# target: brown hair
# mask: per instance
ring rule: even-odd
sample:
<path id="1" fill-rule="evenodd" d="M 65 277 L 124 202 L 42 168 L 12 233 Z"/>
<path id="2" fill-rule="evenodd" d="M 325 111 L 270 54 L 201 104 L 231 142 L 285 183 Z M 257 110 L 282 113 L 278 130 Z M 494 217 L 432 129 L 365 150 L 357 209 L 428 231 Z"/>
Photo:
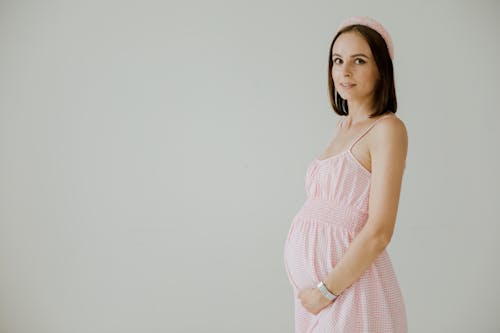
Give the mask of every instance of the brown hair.
<path id="1" fill-rule="evenodd" d="M 328 81 L 328 87 L 331 105 L 336 113 L 340 115 L 348 115 L 348 108 L 347 101 L 342 98 L 335 90 L 332 75 L 333 60 L 332 59 L 332 49 L 335 42 L 340 34 L 350 31 L 355 31 L 362 35 L 369 45 L 375 61 L 380 77 L 375 87 L 373 106 L 375 110 L 370 116 L 370 118 L 389 112 L 397 113 L 397 102 L 394 82 L 393 63 L 390 57 L 386 43 L 380 34 L 376 31 L 366 26 L 356 24 L 345 27 L 338 32 L 331 43 L 329 52 Z"/>

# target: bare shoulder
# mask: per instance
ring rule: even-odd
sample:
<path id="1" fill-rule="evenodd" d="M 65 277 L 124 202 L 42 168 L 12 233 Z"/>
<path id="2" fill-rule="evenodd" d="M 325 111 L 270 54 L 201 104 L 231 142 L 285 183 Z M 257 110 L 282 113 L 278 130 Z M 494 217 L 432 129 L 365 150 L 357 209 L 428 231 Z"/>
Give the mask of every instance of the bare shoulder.
<path id="1" fill-rule="evenodd" d="M 373 135 L 370 142 L 370 154 L 374 163 L 378 165 L 382 161 L 382 164 L 392 165 L 393 168 L 400 164 L 404 170 L 406 164 L 406 160 L 408 148 L 408 136 L 406 127 L 403 121 L 394 114 L 383 119 L 373 128 Z"/>
<path id="2" fill-rule="evenodd" d="M 379 122 L 373 129 L 373 134 L 374 140 L 376 144 L 387 145 L 398 143 L 400 144 L 407 145 L 408 137 L 407 128 L 403 121 L 399 117 L 394 114 L 386 117 Z"/>

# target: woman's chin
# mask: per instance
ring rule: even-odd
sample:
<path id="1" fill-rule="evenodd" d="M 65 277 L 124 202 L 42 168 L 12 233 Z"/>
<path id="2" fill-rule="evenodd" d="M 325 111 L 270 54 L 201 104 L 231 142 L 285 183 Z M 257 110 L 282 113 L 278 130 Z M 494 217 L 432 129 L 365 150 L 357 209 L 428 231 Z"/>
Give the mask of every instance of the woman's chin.
<path id="1" fill-rule="evenodd" d="M 339 94 L 342 98 L 343 99 L 347 101 L 349 104 L 350 102 L 363 101 L 364 99 L 364 98 L 357 95 L 347 94 L 342 94 L 344 95 Z"/>

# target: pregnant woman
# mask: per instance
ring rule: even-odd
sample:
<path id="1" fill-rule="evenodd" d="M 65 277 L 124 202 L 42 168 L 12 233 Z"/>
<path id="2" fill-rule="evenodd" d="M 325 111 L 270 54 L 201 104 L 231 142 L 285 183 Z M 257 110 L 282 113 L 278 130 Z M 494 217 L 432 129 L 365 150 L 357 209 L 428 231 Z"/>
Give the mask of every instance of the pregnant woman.
<path id="1" fill-rule="evenodd" d="M 408 144 L 406 127 L 401 119 L 395 115 L 397 107 L 393 69 L 394 52 L 390 35 L 380 23 L 369 17 L 349 17 L 340 24 L 330 46 L 328 79 L 330 98 L 333 109 L 340 117 L 334 137 L 323 154 L 309 164 L 306 171 L 305 184 L 307 199 L 292 221 L 284 247 L 285 268 L 295 296 L 295 333 L 355 332 L 376 333 L 407 333 L 407 322 L 405 304 L 389 255 L 386 249 L 392 237 L 396 219 Z"/>

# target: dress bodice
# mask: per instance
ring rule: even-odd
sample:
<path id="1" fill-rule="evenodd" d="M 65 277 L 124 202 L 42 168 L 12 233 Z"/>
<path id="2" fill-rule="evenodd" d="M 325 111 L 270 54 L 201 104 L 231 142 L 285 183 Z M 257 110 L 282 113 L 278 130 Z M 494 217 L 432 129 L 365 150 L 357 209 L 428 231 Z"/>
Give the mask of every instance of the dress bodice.
<path id="1" fill-rule="evenodd" d="M 368 201 L 370 186 L 370 180 L 371 176 L 370 172 L 363 167 L 349 149 L 323 160 L 316 159 L 311 162 L 307 169 L 306 174 L 305 186 L 307 195 L 309 198 L 329 200 L 333 201 L 344 207 L 352 207 L 364 212 L 368 212 Z"/>
<path id="2" fill-rule="evenodd" d="M 387 115 L 379 118 L 373 122 L 358 135 L 346 149 L 339 153 L 324 159 L 316 159 L 311 162 L 307 168 L 305 182 L 306 193 L 309 198 L 316 199 L 330 200 L 344 207 L 351 207 L 361 212 L 367 213 L 370 187 L 371 181 L 371 172 L 366 169 L 358 160 L 352 152 L 352 148 L 378 121 L 389 116 Z"/>

